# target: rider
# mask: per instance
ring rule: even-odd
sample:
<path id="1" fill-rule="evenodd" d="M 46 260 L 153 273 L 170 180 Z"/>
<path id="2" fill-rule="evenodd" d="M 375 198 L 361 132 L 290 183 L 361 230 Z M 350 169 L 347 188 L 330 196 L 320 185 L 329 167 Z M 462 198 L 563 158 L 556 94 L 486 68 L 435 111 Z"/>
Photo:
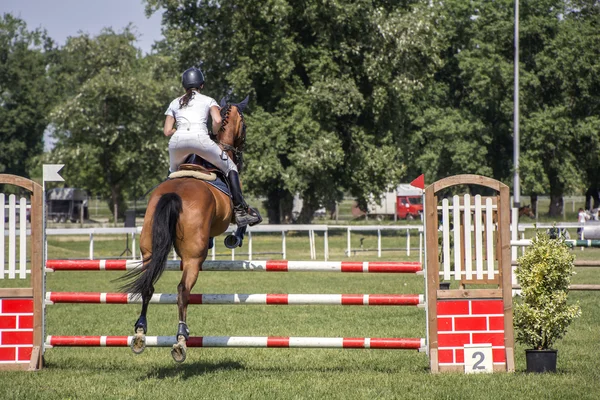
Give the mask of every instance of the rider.
<path id="1" fill-rule="evenodd" d="M 221 170 L 229 181 L 233 200 L 235 217 L 238 227 L 249 225 L 255 225 L 263 220 L 255 209 L 250 209 L 243 197 L 237 167 L 224 151 L 210 138 L 207 126 L 208 114 L 212 117 L 213 133 L 219 130 L 222 120 L 219 107 L 214 99 L 200 93 L 204 86 L 204 76 L 201 70 L 193 67 L 186 70 L 182 76 L 182 84 L 186 91 L 184 95 L 173 100 L 165 113 L 164 135 L 171 138 L 169 144 L 170 172 L 175 172 L 185 160 L 189 154 L 197 154 Z M 177 129 L 173 126 L 177 123 Z"/>

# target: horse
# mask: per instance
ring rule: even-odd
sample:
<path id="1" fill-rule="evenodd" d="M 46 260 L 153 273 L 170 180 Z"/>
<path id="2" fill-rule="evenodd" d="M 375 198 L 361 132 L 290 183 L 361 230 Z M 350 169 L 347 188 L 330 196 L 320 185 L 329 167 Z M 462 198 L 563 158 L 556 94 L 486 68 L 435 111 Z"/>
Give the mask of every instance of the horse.
<path id="1" fill-rule="evenodd" d="M 126 283 L 121 287 L 121 291 L 134 293 L 137 298 L 142 297 L 141 313 L 134 326 L 135 335 L 131 345 L 132 351 L 139 355 L 145 348 L 145 337 L 148 325 L 146 317 L 150 300 L 154 292 L 154 286 L 164 270 L 169 253 L 173 246 L 181 261 L 182 276 L 177 288 L 177 299 L 179 322 L 176 338 L 177 342 L 170 351 L 175 362 L 183 362 L 186 357 L 186 343 L 189 337 L 189 330 L 186 323 L 188 305 L 191 291 L 197 281 L 198 275 L 212 245 L 213 238 L 225 232 L 232 221 L 233 211 L 231 198 L 205 181 L 190 177 L 183 177 L 167 180 L 158 185 L 151 195 L 145 215 L 140 238 L 140 248 L 142 256 L 141 266 L 123 276 Z M 248 98 L 240 103 L 228 105 L 222 98 L 221 103 L 222 124 L 216 135 L 216 141 L 228 154 L 241 172 L 242 154 L 246 134 L 244 118 L 242 113 L 247 104 Z"/>
<path id="2" fill-rule="evenodd" d="M 519 220 L 521 216 L 526 216 L 533 219 L 534 217 L 535 219 L 535 215 L 531 206 L 529 205 L 524 205 L 518 208 L 518 214 Z"/>

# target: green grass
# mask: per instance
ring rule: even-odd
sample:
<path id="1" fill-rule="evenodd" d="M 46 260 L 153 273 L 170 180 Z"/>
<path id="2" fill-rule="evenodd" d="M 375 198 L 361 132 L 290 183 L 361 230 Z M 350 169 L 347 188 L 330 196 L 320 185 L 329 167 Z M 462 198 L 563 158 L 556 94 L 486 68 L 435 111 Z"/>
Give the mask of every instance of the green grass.
<path id="1" fill-rule="evenodd" d="M 216 349 L 189 349 L 186 363 L 174 364 L 167 348 L 149 348 L 138 357 L 125 348 L 56 348 L 46 351 L 46 369 L 35 373 L 0 372 L 0 399 L 7 399 L 341 399 L 564 399 L 596 399 L 600 390 L 600 361 L 595 352 L 600 342 L 600 312 L 597 292 L 571 292 L 571 300 L 580 302 L 583 314 L 570 328 L 565 338 L 558 342 L 558 374 L 525 374 L 524 347 L 516 345 L 516 373 L 484 375 L 445 374 L 433 375 L 428 372 L 428 360 L 426 354 L 404 350 Z M 425 337 L 425 311 L 411 307 L 260 306 L 189 306 L 188 321 L 192 335 L 268 336 Z M 414 275 L 307 273 L 231 273 L 202 272 L 194 293 L 423 293 L 423 277 Z M 130 335 L 139 312 L 138 305 L 58 304 L 47 308 L 48 335 Z M 117 291 L 119 272 L 59 272 L 47 275 L 47 291 Z M 176 306 L 171 305 L 149 305 L 149 335 L 174 335 L 177 328 Z M 87 258 L 88 238 L 50 238 L 48 249 L 49 258 Z M 118 257 L 124 248 L 124 237 L 95 235 L 95 257 Z M 309 259 L 307 233 L 287 236 L 288 260 Z M 253 251 L 279 251 L 282 236 L 274 234 L 254 234 Z M 343 260 L 346 243 L 345 231 L 329 235 L 331 260 Z M 600 283 L 599 268 L 578 268 L 572 283 Z M 180 278 L 178 272 L 166 272 L 157 285 L 156 292 L 173 293 Z M 405 239 L 397 233 L 385 233 L 382 238 L 384 247 L 405 247 Z M 376 234 L 362 233 L 352 234 L 353 246 L 358 248 L 360 236 L 365 237 L 363 247 L 376 247 Z M 599 259 L 600 249 L 574 249 L 577 258 Z M 381 260 L 407 259 L 404 252 L 385 252 Z M 316 237 L 317 259 L 323 259 L 323 237 Z M 376 253 L 360 253 L 351 260 L 374 260 Z M 418 260 L 418 251 L 412 251 L 410 260 Z M 418 236 L 412 235 L 413 245 L 418 246 Z M 220 252 L 224 248 L 219 237 Z"/>

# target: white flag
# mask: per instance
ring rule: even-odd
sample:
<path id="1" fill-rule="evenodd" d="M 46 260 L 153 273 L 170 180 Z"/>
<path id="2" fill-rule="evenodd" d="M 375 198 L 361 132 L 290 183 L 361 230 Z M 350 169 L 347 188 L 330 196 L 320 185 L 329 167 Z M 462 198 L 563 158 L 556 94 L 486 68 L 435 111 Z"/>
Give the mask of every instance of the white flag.
<path id="1" fill-rule="evenodd" d="M 64 166 L 64 164 L 43 164 L 43 182 L 60 182 L 64 181 L 64 177 L 60 176 L 59 172 Z"/>

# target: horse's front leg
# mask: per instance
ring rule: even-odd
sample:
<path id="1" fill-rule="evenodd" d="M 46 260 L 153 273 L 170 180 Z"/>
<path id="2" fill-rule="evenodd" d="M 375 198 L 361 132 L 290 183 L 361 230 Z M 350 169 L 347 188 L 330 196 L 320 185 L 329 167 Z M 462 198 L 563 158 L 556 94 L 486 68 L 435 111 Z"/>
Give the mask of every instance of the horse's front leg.
<path id="1" fill-rule="evenodd" d="M 178 286 L 178 309 L 179 321 L 178 330 L 176 336 L 177 343 L 173 345 L 171 355 L 176 362 L 185 362 L 187 349 L 186 343 L 189 338 L 189 330 L 186 322 L 187 320 L 187 309 L 192 288 L 193 288 L 197 280 L 200 265 L 203 260 L 194 259 L 196 260 L 183 262 L 183 273 L 182 278 Z"/>
<path id="2" fill-rule="evenodd" d="M 149 290 L 142 293 L 142 309 L 139 317 L 135 324 L 134 329 L 135 335 L 131 343 L 131 349 L 135 354 L 139 354 L 143 352 L 145 348 L 145 335 L 147 332 L 147 321 L 146 316 L 149 303 L 154 291 L 153 286 Z"/>

